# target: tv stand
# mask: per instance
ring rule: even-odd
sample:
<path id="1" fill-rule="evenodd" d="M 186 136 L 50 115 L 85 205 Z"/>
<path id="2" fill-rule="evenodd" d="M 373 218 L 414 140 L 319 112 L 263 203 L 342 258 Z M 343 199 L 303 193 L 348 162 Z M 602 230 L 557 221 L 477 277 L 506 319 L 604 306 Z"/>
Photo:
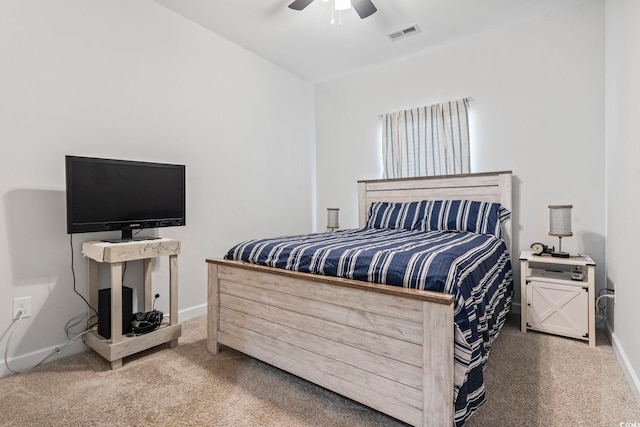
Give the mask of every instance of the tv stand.
<path id="1" fill-rule="evenodd" d="M 170 348 L 175 348 L 181 335 L 181 326 L 178 322 L 178 258 L 182 244 L 177 240 L 159 238 L 154 240 L 134 241 L 115 243 L 96 241 L 83 243 L 82 253 L 88 258 L 89 276 L 89 302 L 92 307 L 98 307 L 98 272 L 101 263 L 109 263 L 111 271 L 111 339 L 106 339 L 98 334 L 96 329 L 86 334 L 85 342 L 88 346 L 110 362 L 112 370 L 121 367 L 123 358 L 155 346 L 169 342 Z M 169 256 L 170 278 L 169 291 L 170 305 L 169 322 L 164 322 L 159 329 L 146 334 L 135 336 L 122 336 L 122 277 L 124 261 L 143 260 L 144 293 L 144 312 L 151 311 L 153 305 L 151 279 L 151 259 L 162 256 Z M 94 315 L 90 308 L 89 316 Z"/>

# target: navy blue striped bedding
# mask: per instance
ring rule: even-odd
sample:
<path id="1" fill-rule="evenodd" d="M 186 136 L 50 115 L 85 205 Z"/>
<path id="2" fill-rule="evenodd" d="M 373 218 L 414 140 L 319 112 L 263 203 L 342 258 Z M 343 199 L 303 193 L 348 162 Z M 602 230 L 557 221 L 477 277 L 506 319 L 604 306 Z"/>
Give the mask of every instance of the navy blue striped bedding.
<path id="1" fill-rule="evenodd" d="M 291 270 L 419 289 L 425 289 L 453 294 L 455 298 L 454 396 L 456 425 L 460 426 L 485 400 L 483 372 L 491 344 L 502 326 L 509 310 L 513 291 L 511 262 L 508 250 L 503 240 L 487 234 L 399 229 L 363 228 L 359 229 L 255 240 L 238 244 L 227 253 L 224 258 Z"/>

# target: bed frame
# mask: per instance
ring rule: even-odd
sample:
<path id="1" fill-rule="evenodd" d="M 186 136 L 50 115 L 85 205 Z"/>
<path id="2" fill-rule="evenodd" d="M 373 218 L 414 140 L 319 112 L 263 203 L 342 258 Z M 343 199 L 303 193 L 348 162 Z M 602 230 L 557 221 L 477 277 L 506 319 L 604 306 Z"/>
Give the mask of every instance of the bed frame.
<path id="1" fill-rule="evenodd" d="M 410 424 L 416 426 L 453 426 L 453 396 L 454 300 L 452 295 L 282 270 L 235 261 L 208 259 L 208 326 L 207 347 L 211 353 L 218 354 L 220 344 L 230 347 Z M 409 201 L 431 199 L 466 199 L 499 202 L 511 210 L 511 172 L 487 173 L 401 179 L 359 181 L 359 224 L 364 226 L 369 205 L 376 201 Z M 504 231 L 508 245 L 511 239 L 510 226 Z"/>

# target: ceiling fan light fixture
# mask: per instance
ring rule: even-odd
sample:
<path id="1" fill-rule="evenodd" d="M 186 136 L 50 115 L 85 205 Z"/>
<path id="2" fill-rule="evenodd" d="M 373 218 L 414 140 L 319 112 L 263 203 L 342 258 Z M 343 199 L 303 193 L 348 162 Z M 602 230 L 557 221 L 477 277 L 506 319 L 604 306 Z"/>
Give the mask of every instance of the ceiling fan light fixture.
<path id="1" fill-rule="evenodd" d="M 351 8 L 351 1 L 349 0 L 335 0 L 335 10 L 339 11 L 344 10 Z"/>
<path id="2" fill-rule="evenodd" d="M 353 7 L 353 8 L 361 19 L 367 18 L 368 17 L 377 11 L 377 9 L 371 0 L 332 0 L 332 5 L 331 9 L 332 17 L 331 22 L 335 23 L 333 15 L 337 11 L 340 15 L 343 10 L 347 10 Z M 288 5 L 289 8 L 295 10 L 302 10 L 315 0 L 293 0 L 293 2 Z M 329 0 L 322 0 L 323 2 L 327 2 Z"/>

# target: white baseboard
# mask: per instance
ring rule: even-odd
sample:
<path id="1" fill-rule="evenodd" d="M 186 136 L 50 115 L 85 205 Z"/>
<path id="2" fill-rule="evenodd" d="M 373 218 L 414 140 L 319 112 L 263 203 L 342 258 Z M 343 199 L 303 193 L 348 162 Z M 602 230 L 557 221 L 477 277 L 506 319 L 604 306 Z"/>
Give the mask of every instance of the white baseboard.
<path id="1" fill-rule="evenodd" d="M 50 354 L 53 354 L 43 362 L 45 364 L 55 360 L 85 351 L 89 348 L 80 340 L 67 345 L 58 352 L 55 349 L 62 347 L 65 343 L 38 350 L 11 358 L 8 358 L 9 367 L 17 372 L 27 371 L 32 369 Z M 0 359 L 0 378 L 13 375 L 5 363 L 4 358 Z"/>
<path id="2" fill-rule="evenodd" d="M 183 322 L 194 318 L 206 315 L 207 311 L 207 303 L 181 310 L 178 312 L 179 318 L 179 322 Z"/>
<path id="3" fill-rule="evenodd" d="M 609 323 L 605 321 L 605 329 L 611 340 L 613 349 L 619 364 L 620 365 L 638 404 L 640 404 L 640 380 L 629 360 L 614 331 L 611 331 Z"/>
<path id="4" fill-rule="evenodd" d="M 64 344 L 64 343 L 42 349 L 29 353 L 8 358 L 9 366 L 15 371 L 20 372 L 31 369 L 46 357 Z M 47 363 L 52 361 L 88 350 L 88 348 L 81 340 L 68 345 L 48 358 L 44 363 Z M 181 310 L 178 313 L 179 322 L 183 322 L 197 317 L 206 315 L 207 311 L 207 303 Z M 6 366 L 3 358 L 0 356 L 0 378 L 6 377 L 13 374 Z"/>

